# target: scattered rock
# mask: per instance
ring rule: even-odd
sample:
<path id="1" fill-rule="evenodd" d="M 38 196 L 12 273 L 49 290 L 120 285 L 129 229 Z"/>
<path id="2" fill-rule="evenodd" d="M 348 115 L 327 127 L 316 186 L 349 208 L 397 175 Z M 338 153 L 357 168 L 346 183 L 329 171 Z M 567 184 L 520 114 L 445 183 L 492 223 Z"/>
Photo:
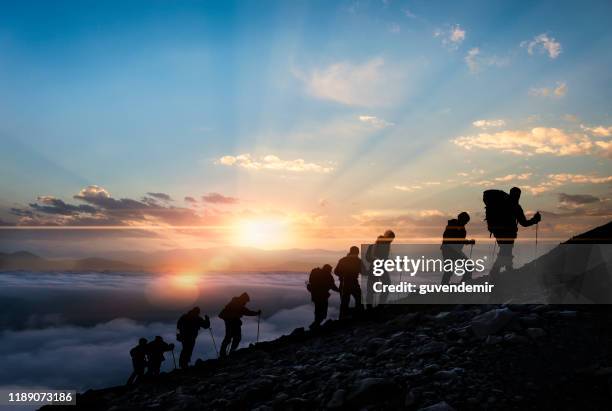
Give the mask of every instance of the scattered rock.
<path id="1" fill-rule="evenodd" d="M 327 405 L 328 408 L 333 409 L 341 408 L 345 405 L 346 391 L 343 389 L 339 389 L 335 391 Z"/>
<path id="2" fill-rule="evenodd" d="M 527 334 L 530 338 L 535 339 L 541 338 L 545 336 L 546 332 L 541 328 L 527 328 L 526 331 Z"/>
<path id="3" fill-rule="evenodd" d="M 419 411 L 454 411 L 454 408 L 450 406 L 447 402 L 443 401 L 440 402 L 435 404 L 424 408 L 419 409 Z"/>
<path id="4" fill-rule="evenodd" d="M 489 311 L 475 317 L 471 321 L 471 328 L 475 335 L 479 337 L 484 337 L 491 334 L 494 334 L 502 330 L 511 320 L 515 318 L 516 314 L 506 307 Z"/>

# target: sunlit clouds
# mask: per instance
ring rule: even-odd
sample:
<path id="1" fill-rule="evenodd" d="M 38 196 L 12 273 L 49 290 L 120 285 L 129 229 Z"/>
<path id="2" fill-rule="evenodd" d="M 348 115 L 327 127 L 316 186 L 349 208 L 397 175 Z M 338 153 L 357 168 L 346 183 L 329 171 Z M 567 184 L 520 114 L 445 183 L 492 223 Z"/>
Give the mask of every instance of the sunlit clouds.
<path id="1" fill-rule="evenodd" d="M 547 54 L 551 59 L 555 59 L 561 54 L 562 50 L 561 43 L 554 38 L 545 33 L 536 36 L 531 40 L 522 42 L 520 47 L 525 47 L 530 55 L 537 53 L 543 53 Z"/>
<path id="2" fill-rule="evenodd" d="M 476 135 L 462 136 L 452 139 L 453 143 L 468 150 L 478 149 L 489 150 L 496 150 L 507 153 L 530 156 L 535 155 L 575 156 L 580 155 L 605 155 L 606 147 L 599 146 L 596 141 L 583 133 L 566 131 L 558 128 L 536 127 L 529 130 L 507 130 L 491 133 L 481 133 Z"/>
<path id="3" fill-rule="evenodd" d="M 444 29 L 436 29 L 433 34 L 435 38 L 439 38 L 444 46 L 452 50 L 456 50 L 459 46 L 466 38 L 466 30 L 459 25 L 460 24 L 456 24 Z"/>
<path id="4" fill-rule="evenodd" d="M 557 82 L 556 86 L 552 87 L 539 87 L 541 88 L 534 87 L 529 90 L 529 95 L 537 97 L 544 97 L 561 98 L 565 96 L 568 90 L 568 85 L 564 82 Z"/>
<path id="5" fill-rule="evenodd" d="M 218 159 L 218 164 L 225 166 L 236 167 L 256 171 L 265 170 L 274 171 L 295 172 L 300 173 L 304 172 L 321 173 L 331 173 L 334 169 L 332 165 L 325 165 L 312 162 L 308 162 L 301 158 L 290 160 L 284 160 L 275 155 L 270 154 L 259 158 L 256 158 L 247 153 L 235 156 L 229 155 L 223 156 Z"/>
<path id="6" fill-rule="evenodd" d="M 387 64 L 383 58 L 376 57 L 362 63 L 338 62 L 322 68 L 317 68 L 306 74 L 299 71 L 295 72 L 296 76 L 304 82 L 307 92 L 318 99 L 329 100 L 351 106 L 359 106 L 368 107 L 389 105 L 395 103 L 401 95 L 403 81 L 407 75 L 399 69 Z"/>

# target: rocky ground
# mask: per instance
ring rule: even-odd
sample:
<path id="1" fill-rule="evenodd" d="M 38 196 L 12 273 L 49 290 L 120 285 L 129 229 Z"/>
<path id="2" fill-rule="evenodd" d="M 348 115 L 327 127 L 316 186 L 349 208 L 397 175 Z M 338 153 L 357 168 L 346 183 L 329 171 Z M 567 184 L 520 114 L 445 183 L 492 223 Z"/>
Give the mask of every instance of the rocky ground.
<path id="1" fill-rule="evenodd" d="M 191 369 L 163 375 L 157 379 L 131 387 L 119 387 L 87 392 L 78 397 L 76 410 L 181 410 L 214 409 L 304 410 L 317 409 L 402 409 L 415 410 L 528 409 L 573 410 L 610 409 L 612 402 L 612 310 L 599 306 L 558 307 L 537 305 L 482 306 L 390 306 L 374 310 L 365 318 L 343 322 L 330 321 L 317 334 L 298 329 L 290 335 L 241 350 L 227 360 L 200 361 Z"/>

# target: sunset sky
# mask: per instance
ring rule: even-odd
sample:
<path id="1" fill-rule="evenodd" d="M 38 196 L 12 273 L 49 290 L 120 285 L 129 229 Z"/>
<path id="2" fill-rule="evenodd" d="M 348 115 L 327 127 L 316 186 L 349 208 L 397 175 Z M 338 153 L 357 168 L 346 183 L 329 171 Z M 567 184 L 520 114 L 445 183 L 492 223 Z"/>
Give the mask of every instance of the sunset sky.
<path id="1" fill-rule="evenodd" d="M 464 210 L 472 214 L 469 235 L 487 237 L 483 216 L 482 190 L 522 186 L 524 207 L 529 213 L 542 209 L 541 236 L 561 239 L 610 220 L 612 213 L 612 53 L 611 2 L 523 1 L 472 1 L 468 2 L 363 0 L 355 1 L 231 1 L 4 2 L 0 16 L 0 234 L 0 252 L 26 249 L 67 255 L 98 250 L 186 248 L 244 244 L 264 248 L 341 248 L 372 240 L 385 229 L 394 229 L 401 241 L 438 239 L 448 218 Z"/>

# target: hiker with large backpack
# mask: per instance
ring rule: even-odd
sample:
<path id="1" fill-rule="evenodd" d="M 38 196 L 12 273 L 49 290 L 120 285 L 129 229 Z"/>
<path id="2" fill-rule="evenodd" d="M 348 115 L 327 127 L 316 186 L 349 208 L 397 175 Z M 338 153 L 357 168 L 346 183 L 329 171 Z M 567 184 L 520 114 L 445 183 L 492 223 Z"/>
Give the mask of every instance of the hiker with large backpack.
<path id="1" fill-rule="evenodd" d="M 220 313 L 218 317 L 225 321 L 225 335 L 220 348 L 220 357 L 223 358 L 227 356 L 227 349 L 231 342 L 231 344 L 229 352 L 230 354 L 236 350 L 241 340 L 241 327 L 242 323 L 241 318 L 243 316 L 257 316 L 261 315 L 261 310 L 253 311 L 247 308 L 246 305 L 250 300 L 249 296 L 246 292 L 238 296 L 233 298 L 224 308 Z"/>
<path id="2" fill-rule="evenodd" d="M 489 274 L 492 280 L 497 276 L 502 268 L 508 271 L 513 269 L 513 246 L 518 233 L 518 224 L 525 227 L 537 224 L 541 221 L 541 215 L 537 211 L 531 219 L 527 219 L 522 208 L 519 203 L 521 191 L 518 187 L 513 187 L 508 194 L 500 190 L 488 190 L 483 193 L 483 200 L 485 204 L 485 212 L 488 230 L 495 238 L 499 247 L 498 255 L 493 265 Z"/>
<path id="3" fill-rule="evenodd" d="M 448 223 L 443 234 L 443 239 L 441 249 L 444 260 L 467 260 L 468 258 L 462 250 L 464 245 L 468 244 L 473 246 L 475 244 L 475 240 L 466 240 L 467 234 L 465 227 L 470 220 L 470 215 L 466 212 L 461 212 L 456 219 L 448 220 Z M 442 284 L 449 284 L 453 271 L 445 271 L 442 277 Z M 468 282 L 471 280 L 472 272 L 468 270 L 462 277 L 462 282 Z"/>

